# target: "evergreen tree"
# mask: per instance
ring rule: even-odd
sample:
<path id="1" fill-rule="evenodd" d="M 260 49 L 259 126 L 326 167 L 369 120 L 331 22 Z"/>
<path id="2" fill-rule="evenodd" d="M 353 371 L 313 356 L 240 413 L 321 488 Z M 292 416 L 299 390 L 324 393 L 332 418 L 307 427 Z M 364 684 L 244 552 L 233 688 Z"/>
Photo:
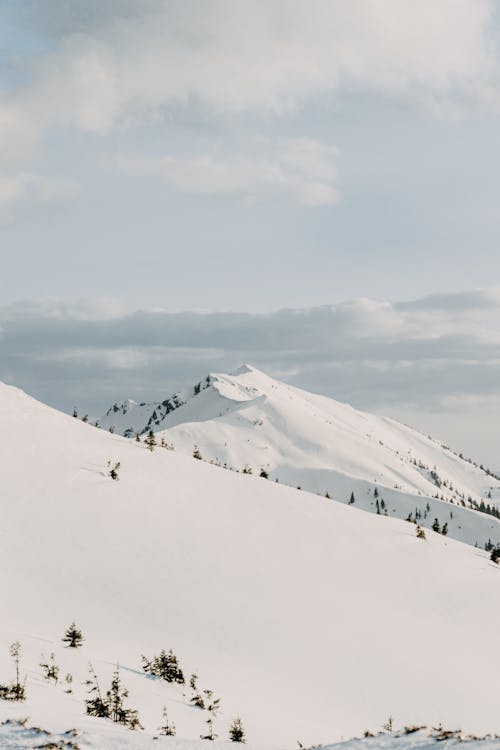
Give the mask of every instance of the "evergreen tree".
<path id="1" fill-rule="evenodd" d="M 61 641 L 71 648 L 79 648 L 82 644 L 84 639 L 81 630 L 77 628 L 74 620 L 67 629 L 64 634 Z"/>
<path id="2" fill-rule="evenodd" d="M 202 455 L 198 447 L 198 446 L 195 445 L 193 451 L 193 458 L 197 459 L 198 460 L 202 460 Z"/>
<path id="3" fill-rule="evenodd" d="M 115 481 L 119 479 L 119 477 L 118 473 L 121 466 L 120 462 L 118 462 L 110 469 L 109 476 Z"/>
<path id="4" fill-rule="evenodd" d="M 441 531 L 442 535 L 446 536 L 448 533 L 448 525 L 446 521 L 443 526 Z"/>
<path id="5" fill-rule="evenodd" d="M 85 700 L 86 708 L 86 713 L 91 716 L 102 718 L 110 718 L 110 708 L 103 696 L 100 687 L 99 681 L 92 664 L 89 664 L 89 668 L 90 676 L 85 683 L 89 688 L 88 693 L 89 697 Z"/>
<path id="6" fill-rule="evenodd" d="M 424 529 L 418 525 L 417 524 L 416 533 L 417 538 L 422 539 L 426 539 L 426 535 Z"/>
<path id="7" fill-rule="evenodd" d="M 140 435 L 141 434 L 137 433 L 135 439 L 136 442 L 140 443 L 141 441 Z"/>
<path id="8" fill-rule="evenodd" d="M 440 533 L 440 526 L 439 521 L 436 517 L 432 525 L 432 530 L 436 532 L 436 533 Z"/>
<path id="9" fill-rule="evenodd" d="M 55 662 L 55 656 L 52 652 L 50 658 L 47 662 L 43 662 L 39 665 L 43 671 L 43 675 L 44 679 L 57 685 L 59 676 L 59 668 Z M 42 659 L 44 658 L 42 654 Z"/>
<path id="10" fill-rule="evenodd" d="M 212 690 L 207 689 L 202 692 L 204 692 L 205 700 L 205 709 L 207 712 L 207 717 L 206 721 L 207 727 L 207 733 L 204 735 L 200 735 L 200 738 L 213 741 L 219 736 L 214 731 L 214 724 L 215 718 L 220 708 L 220 698 L 214 698 Z"/>
<path id="11" fill-rule="evenodd" d="M 157 446 L 157 443 L 154 434 L 153 430 L 150 430 L 147 436 L 144 441 L 150 451 L 153 452 L 155 447 Z"/>
<path id="12" fill-rule="evenodd" d="M 75 418 L 78 418 L 78 415 L 77 410 L 75 405 L 73 412 L 73 415 L 71 415 Z"/>
<path id="13" fill-rule="evenodd" d="M 8 685 L 4 685 L 0 684 L 0 698 L 6 700 L 20 702 L 25 700 L 26 696 L 25 684 L 26 680 L 26 677 L 21 684 L 20 677 L 20 653 L 21 647 L 20 643 L 17 641 L 10 645 L 9 653 L 14 662 L 16 676 L 15 681 Z"/>
<path id="14" fill-rule="evenodd" d="M 241 719 L 237 716 L 232 723 L 229 730 L 229 738 L 232 742 L 236 742 L 245 743 L 246 739 Z"/>
<path id="15" fill-rule="evenodd" d="M 261 468 L 260 475 L 258 475 L 262 478 L 268 479 L 269 477 L 269 475 L 265 468 Z"/>
<path id="16" fill-rule="evenodd" d="M 67 673 L 65 677 L 65 681 L 66 685 L 65 693 L 69 694 L 73 693 L 72 682 L 73 684 L 73 676 L 69 673 Z"/>
<path id="17" fill-rule="evenodd" d="M 199 708 L 204 709 L 205 707 L 205 703 L 202 694 L 198 688 L 197 683 L 198 675 L 195 673 L 193 673 L 190 678 L 189 684 L 191 691 L 189 699 L 190 704 Z"/>
<path id="18" fill-rule="evenodd" d="M 490 558 L 494 563 L 498 564 L 500 559 L 500 548 L 498 547 L 494 547 L 491 551 Z"/>
<path id="19" fill-rule="evenodd" d="M 82 422 L 87 423 L 88 421 L 88 414 L 87 414 L 82 418 Z"/>
<path id="20" fill-rule="evenodd" d="M 380 514 L 380 506 L 379 501 L 377 496 L 376 503 L 376 513 L 379 514 Z"/>
<path id="21" fill-rule="evenodd" d="M 166 736 L 176 736 L 176 729 L 174 724 L 169 722 L 168 717 L 167 710 L 164 706 L 162 716 L 163 714 L 163 724 L 159 728 L 161 735 Z"/>
<path id="22" fill-rule="evenodd" d="M 184 674 L 172 649 L 168 653 L 163 649 L 158 656 L 154 656 L 151 660 L 142 655 L 143 669 L 148 675 L 158 677 L 170 683 L 185 684 Z"/>
<path id="23" fill-rule="evenodd" d="M 352 491 L 349 499 L 348 504 L 354 504 L 355 502 L 355 497 L 353 492 Z"/>

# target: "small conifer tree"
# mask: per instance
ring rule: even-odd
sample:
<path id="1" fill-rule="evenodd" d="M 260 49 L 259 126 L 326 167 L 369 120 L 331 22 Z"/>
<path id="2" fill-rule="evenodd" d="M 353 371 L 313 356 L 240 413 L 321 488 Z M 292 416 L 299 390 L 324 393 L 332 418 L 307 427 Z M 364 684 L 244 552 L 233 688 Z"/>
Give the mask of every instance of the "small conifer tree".
<path id="1" fill-rule="evenodd" d="M 349 499 L 348 504 L 354 504 L 355 502 L 355 497 L 353 492 L 352 491 Z"/>
<path id="2" fill-rule="evenodd" d="M 153 452 L 155 447 L 157 446 L 157 442 L 155 438 L 153 430 L 150 430 L 147 436 L 144 441 L 150 451 Z"/>
<path id="3" fill-rule="evenodd" d="M 417 524 L 416 531 L 416 535 L 418 539 L 426 539 L 426 537 L 424 529 L 418 525 Z"/>
<path id="4" fill-rule="evenodd" d="M 205 709 L 207 712 L 207 717 L 206 721 L 207 727 L 207 731 L 205 735 L 200 735 L 200 738 L 213 741 L 219 736 L 214 731 L 214 724 L 215 718 L 220 708 L 220 698 L 214 698 L 212 690 L 207 689 L 204 690 L 205 702 Z"/>
<path id="5" fill-rule="evenodd" d="M 269 478 L 269 474 L 265 468 L 261 468 L 260 475 L 258 475 L 262 478 L 268 479 Z"/>
<path id="6" fill-rule="evenodd" d="M 230 727 L 229 732 L 229 738 L 232 742 L 236 742 L 245 743 L 246 741 L 245 733 L 243 728 L 241 718 L 237 716 L 233 721 Z"/>
<path id="7" fill-rule="evenodd" d="M 0 684 L 0 698 L 6 700 L 20 702 L 25 700 L 26 696 L 26 692 L 25 688 L 26 676 L 22 684 L 20 678 L 20 653 L 21 647 L 20 643 L 17 641 L 10 645 L 9 653 L 14 662 L 16 676 L 15 681 L 8 685 L 4 685 Z"/>
<path id="8" fill-rule="evenodd" d="M 109 472 L 109 475 L 112 479 L 116 481 L 120 478 L 118 473 L 119 471 L 121 466 L 120 462 L 116 462 Z"/>
<path id="9" fill-rule="evenodd" d="M 166 706 L 163 709 L 163 721 L 162 726 L 159 726 L 160 734 L 164 736 L 176 736 L 176 730 L 175 725 L 171 722 L 169 722 Z"/>
<path id="10" fill-rule="evenodd" d="M 68 672 L 65 676 L 65 681 L 66 685 L 65 692 L 69 694 L 73 693 L 72 682 L 73 684 L 73 676 L 69 673 Z"/>
<path id="11" fill-rule="evenodd" d="M 440 533 L 440 529 L 441 530 L 439 521 L 436 517 L 432 525 L 432 530 L 437 533 Z"/>
<path id="12" fill-rule="evenodd" d="M 203 709 L 205 708 L 205 703 L 202 695 L 198 687 L 197 683 L 198 675 L 195 673 L 193 673 L 190 678 L 189 684 L 191 691 L 189 699 L 190 705 Z"/>
<path id="13" fill-rule="evenodd" d="M 197 459 L 198 460 L 202 460 L 202 455 L 198 447 L 198 446 L 195 445 L 193 451 L 193 458 Z"/>
<path id="14" fill-rule="evenodd" d="M 42 661 L 39 666 L 42 668 L 43 674 L 44 679 L 57 685 L 59 676 L 59 668 L 55 662 L 55 656 L 52 652 L 48 661 Z M 41 659 L 44 659 L 43 654 Z"/>
<path id="15" fill-rule="evenodd" d="M 442 528 L 441 533 L 442 535 L 446 536 L 448 533 L 448 526 L 447 522 L 445 522 Z"/>
<path id="16" fill-rule="evenodd" d="M 84 639 L 81 631 L 76 625 L 74 620 L 66 630 L 62 638 L 62 642 L 66 644 L 69 648 L 77 648 L 81 647 Z"/>

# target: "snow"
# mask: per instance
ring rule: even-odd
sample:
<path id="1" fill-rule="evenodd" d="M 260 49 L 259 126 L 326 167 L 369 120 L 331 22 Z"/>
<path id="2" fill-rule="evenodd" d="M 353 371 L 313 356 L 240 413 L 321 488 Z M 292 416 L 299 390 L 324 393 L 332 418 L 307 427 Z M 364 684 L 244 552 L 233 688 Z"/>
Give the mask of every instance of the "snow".
<path id="1" fill-rule="evenodd" d="M 280 748 L 331 742 L 377 729 L 392 713 L 398 726 L 413 723 L 444 726 L 479 733 L 500 731 L 494 676 L 500 671 L 500 654 L 495 647 L 500 627 L 500 569 L 481 551 L 429 531 L 425 541 L 416 539 L 414 524 L 369 513 L 254 476 L 243 476 L 172 451 L 146 447 L 52 410 L 13 388 L 0 384 L 0 418 L 3 429 L 0 474 L 0 516 L 2 616 L 0 620 L 0 682 L 7 683 L 14 675 L 8 647 L 15 640 L 22 642 L 22 672 L 27 674 L 28 700 L 23 704 L 0 703 L 0 720 L 30 716 L 28 721 L 58 735 L 74 726 L 83 731 L 82 748 L 147 747 L 165 742 L 175 749 L 201 750 L 205 713 L 188 705 L 183 688 L 147 678 L 141 671 L 141 653 L 151 656 L 162 648 L 174 649 L 187 676 L 197 670 L 200 686 L 212 688 L 223 704 L 215 727 L 222 741 L 234 716 L 241 715 L 250 747 Z M 117 662 L 130 695 L 128 705 L 139 710 L 145 732 L 131 733 L 83 714 L 89 660 L 105 687 Z M 74 695 L 43 681 L 39 662 L 53 652 L 62 674 L 73 674 Z M 85 634 L 85 646 L 75 651 L 64 648 L 60 637 L 74 618 Z M 178 739 L 154 741 L 164 704 L 177 728 Z M 0 747 L 16 747 L 19 736 L 10 724 L 0 729 Z M 118 482 L 108 477 L 108 461 L 121 463 Z M 359 748 L 404 747 L 361 742 Z"/>
<path id="2" fill-rule="evenodd" d="M 500 482 L 477 467 L 462 459 L 440 443 L 394 420 L 359 411 L 346 404 L 290 386 L 273 379 L 249 365 L 244 365 L 231 375 L 219 373 L 210 375 L 195 388 L 185 390 L 163 403 L 179 405 L 166 413 L 165 406 L 146 404 L 137 409 L 110 411 L 101 423 L 104 428 L 112 426 L 122 434 L 128 429 L 130 434 L 145 431 L 145 423 L 179 451 L 191 455 L 196 444 L 205 459 L 240 470 L 247 466 L 258 474 L 263 467 L 272 479 L 346 502 L 354 491 L 357 507 L 376 512 L 375 487 L 379 492 L 389 514 L 404 519 L 418 509 L 422 526 L 430 527 L 437 516 L 441 526 L 447 522 L 449 536 L 471 544 L 500 543 L 500 523 L 494 516 L 469 511 L 469 498 L 500 507 Z"/>

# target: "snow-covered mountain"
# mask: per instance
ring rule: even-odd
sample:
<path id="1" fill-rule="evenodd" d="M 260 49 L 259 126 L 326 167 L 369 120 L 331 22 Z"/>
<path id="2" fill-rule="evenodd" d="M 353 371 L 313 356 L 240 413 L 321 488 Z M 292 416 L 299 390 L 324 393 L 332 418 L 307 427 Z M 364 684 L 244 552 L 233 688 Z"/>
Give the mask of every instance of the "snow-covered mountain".
<path id="1" fill-rule="evenodd" d="M 329 398 L 304 391 L 273 379 L 246 364 L 234 374 L 212 374 L 192 388 L 180 392 L 158 404 L 126 402 L 113 405 L 99 424 L 129 437 L 152 430 L 178 451 L 191 455 L 196 445 L 204 459 L 231 468 L 259 473 L 263 470 L 274 480 L 347 502 L 354 496 L 354 502 L 359 508 L 406 518 L 410 515 L 424 526 L 431 527 L 436 518 L 452 537 L 482 546 L 500 543 L 500 524 L 496 516 L 500 505 L 500 481 L 490 473 L 455 454 L 443 444 L 392 419 L 363 412 Z M 491 512 L 471 513 L 474 508 Z"/>
<path id="2" fill-rule="evenodd" d="M 240 714 L 250 744 L 276 748 L 336 740 L 379 728 L 391 713 L 397 726 L 415 723 L 481 732 L 500 730 L 493 676 L 500 672 L 500 654 L 494 645 L 500 628 L 500 568 L 482 551 L 429 531 L 425 540 L 417 539 L 414 524 L 367 513 L 262 478 L 226 471 L 178 452 L 147 447 L 50 409 L 11 387 L 0 385 L 0 420 L 3 428 L 0 455 L 0 510 L 2 615 L 0 619 L 0 683 L 7 684 L 15 674 L 8 646 L 17 639 L 21 644 L 21 675 L 26 674 L 27 703 L 0 702 L 0 719 L 29 717 L 29 723 L 58 734 L 74 727 L 89 733 L 76 741 L 82 748 L 149 747 L 165 704 L 178 732 L 172 748 L 199 748 L 207 713 L 188 704 L 188 688 L 148 678 L 141 670 L 141 656 L 173 648 L 187 677 L 196 670 L 201 687 L 212 688 L 223 703 L 214 728 L 223 740 L 231 720 Z M 106 688 L 117 661 L 129 693 L 128 704 L 139 710 L 144 729 L 135 742 L 109 722 L 84 715 L 89 660 Z M 3 747 L 33 747 L 33 734 L 7 723 L 0 732 Z M 73 693 L 67 694 L 64 678 L 56 686 L 44 680 L 39 663 L 53 654 L 62 677 L 72 674 Z M 64 649 L 60 636 L 74 618 L 86 637 L 81 649 Z M 118 482 L 108 474 L 119 461 Z M 240 404 L 248 403 L 242 383 Z"/>

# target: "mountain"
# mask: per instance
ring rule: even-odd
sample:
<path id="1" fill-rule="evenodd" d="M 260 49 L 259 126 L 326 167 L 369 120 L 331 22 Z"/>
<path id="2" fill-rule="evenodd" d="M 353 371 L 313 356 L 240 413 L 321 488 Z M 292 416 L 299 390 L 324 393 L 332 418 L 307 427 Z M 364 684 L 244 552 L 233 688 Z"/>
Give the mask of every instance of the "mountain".
<path id="1" fill-rule="evenodd" d="M 449 536 L 482 547 L 500 543 L 500 480 L 490 472 L 455 454 L 446 446 L 395 420 L 363 412 L 329 398 L 304 391 L 273 379 L 249 365 L 244 365 L 234 374 L 211 374 L 192 388 L 178 393 L 158 404 L 126 402 L 114 405 L 100 422 L 101 426 L 128 436 L 152 430 L 179 452 L 191 454 L 196 445 L 204 459 L 239 471 L 266 472 L 270 479 L 349 503 L 353 492 L 356 507 L 406 519 L 410 515 L 424 526 L 431 527 L 437 517 L 440 528 L 446 523 Z"/>
<path id="2" fill-rule="evenodd" d="M 187 702 L 187 688 L 148 678 L 141 670 L 141 653 L 149 657 L 172 647 L 187 677 L 196 670 L 201 688 L 211 688 L 223 701 L 215 732 L 226 739 L 228 725 L 238 713 L 242 718 L 250 744 L 276 748 L 331 741 L 378 729 L 391 713 L 398 726 L 414 723 L 483 732 L 500 730 L 494 676 L 500 671 L 500 655 L 495 645 L 500 629 L 499 569 L 484 552 L 429 531 L 425 540 L 417 539 L 414 524 L 371 514 L 254 476 L 224 470 L 175 451 L 155 449 L 96 428 L 43 405 L 14 388 L 0 385 L 1 452 L 0 507 L 2 616 L 0 620 L 0 683 L 6 684 L 15 673 L 8 646 L 17 639 L 21 644 L 21 675 L 26 674 L 27 703 L 0 702 L 0 720 L 29 717 L 30 725 L 59 733 L 75 727 L 102 739 L 81 747 L 128 747 L 113 724 L 83 715 L 89 661 L 106 689 L 117 662 L 129 693 L 128 704 L 139 710 L 144 729 L 130 747 L 143 747 L 159 727 L 164 704 L 177 727 L 178 743 L 198 747 L 207 715 Z M 43 680 L 40 663 L 52 653 L 64 676 L 73 675 L 73 693 L 65 694 L 65 681 L 52 685 Z M 86 637 L 82 649 L 64 649 L 60 636 L 74 619 Z M 3 725 L 4 747 L 21 747 L 14 725 Z M 108 474 L 119 461 L 117 482 Z"/>

